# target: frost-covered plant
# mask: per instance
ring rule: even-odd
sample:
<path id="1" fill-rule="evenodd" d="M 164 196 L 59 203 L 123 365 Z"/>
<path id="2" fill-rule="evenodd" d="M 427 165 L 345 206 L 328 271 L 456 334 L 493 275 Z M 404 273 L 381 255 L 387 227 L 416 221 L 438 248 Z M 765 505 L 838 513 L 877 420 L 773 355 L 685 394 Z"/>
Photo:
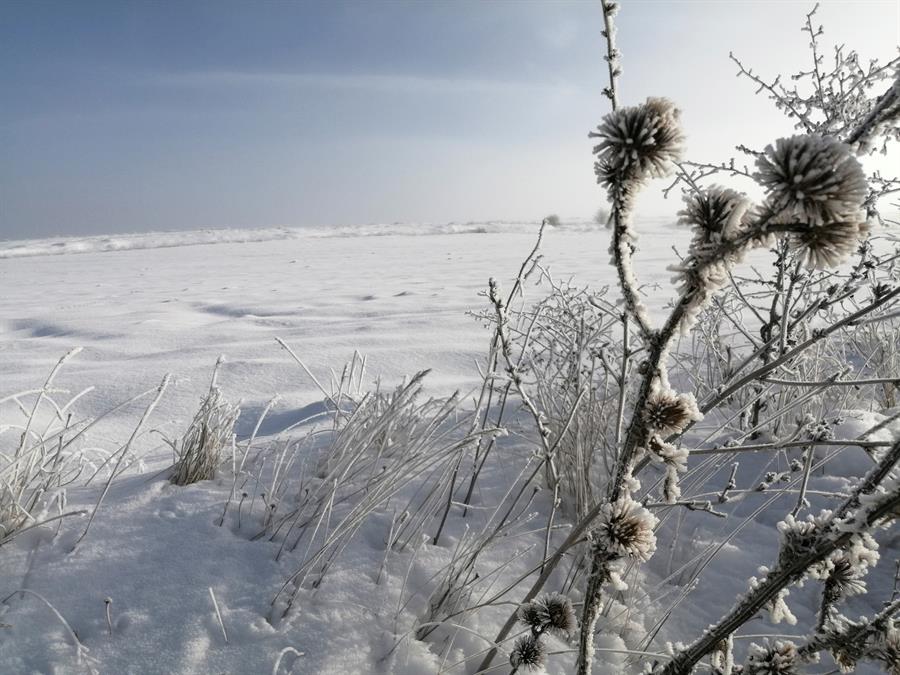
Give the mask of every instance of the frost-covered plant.
<path id="1" fill-rule="evenodd" d="M 74 396 L 65 404 L 56 403 L 55 398 L 64 391 L 54 388 L 53 383 L 61 367 L 81 350 L 75 349 L 64 355 L 54 367 L 41 389 L 10 395 L 0 399 L 0 503 L 0 546 L 12 539 L 24 529 L 73 514 L 64 512 L 66 503 L 65 488 L 81 476 L 85 468 L 83 458 L 74 445 L 84 431 L 85 423 L 72 423 L 70 406 L 86 392 Z M 56 504 L 57 516 L 47 512 L 47 507 Z"/>
<path id="2" fill-rule="evenodd" d="M 545 664 L 546 656 L 546 649 L 541 639 L 533 634 L 529 634 L 517 639 L 509 658 L 510 664 L 512 666 L 511 675 L 520 671 L 534 671 L 541 670 Z"/>
<path id="3" fill-rule="evenodd" d="M 565 637 L 571 635 L 577 627 L 577 620 L 570 600 L 565 596 L 558 593 L 550 593 L 542 596 L 530 602 L 525 603 L 518 608 L 518 617 L 521 622 L 529 626 L 533 633 L 538 634 L 549 632 Z"/>
<path id="4" fill-rule="evenodd" d="M 216 375 L 222 359 L 217 361 L 210 388 L 193 419 L 180 441 L 172 444 L 177 456 L 173 471 L 169 478 L 173 484 L 182 486 L 214 478 L 217 470 L 223 460 L 223 451 L 234 443 L 234 427 L 240 413 L 239 406 L 231 404 L 225 399 L 216 383 Z"/>
<path id="5" fill-rule="evenodd" d="M 552 593 L 540 597 L 532 601 L 523 603 L 519 608 L 516 615 L 519 621 L 530 628 L 531 633 L 517 640 L 510 654 L 509 660 L 512 667 L 511 675 L 521 669 L 530 670 L 537 670 L 543 667 L 546 656 L 546 646 L 542 640 L 546 633 L 552 633 L 567 638 L 576 631 L 577 623 L 574 608 L 567 597 L 558 593 Z"/>
<path id="6" fill-rule="evenodd" d="M 891 279 L 894 258 L 875 255 L 868 241 L 870 224 L 883 220 L 876 203 L 900 184 L 865 172 L 856 156 L 895 136 L 898 84 L 876 98 L 862 91 L 893 75 L 900 61 L 862 73 L 839 50 L 834 71 L 825 74 L 812 27 L 815 74 L 798 78 L 815 82 L 816 92 L 808 97 L 776 87 L 763 88 L 798 121 L 798 134 L 776 140 L 762 151 L 745 150 L 756 160 L 756 171 L 735 164 L 712 165 L 685 161 L 677 107 L 668 100 L 652 98 L 637 106 L 619 107 L 615 83 L 621 71 L 613 21 L 618 3 L 603 2 L 610 84 L 605 92 L 613 108 L 594 132 L 595 174 L 609 201 L 612 232 L 610 250 L 623 298 L 624 340 L 604 355 L 617 354 L 624 374 L 634 353 L 641 354 L 631 379 L 618 388 L 619 412 L 603 438 L 615 437 L 612 465 L 594 504 L 585 509 L 558 550 L 545 564 L 525 600 L 533 600 L 564 553 L 584 536 L 590 543 L 577 666 L 579 675 L 591 673 L 594 635 L 605 597 L 603 587 L 622 588 L 619 566 L 626 558 L 636 564 L 652 555 L 656 537 L 649 519 L 634 517 L 641 508 L 680 505 L 716 514 L 710 503 L 682 496 L 681 479 L 690 462 L 684 434 L 704 417 L 713 425 L 707 440 L 726 445 L 698 451 L 723 457 L 703 461 L 708 475 L 728 460 L 730 451 L 763 430 L 796 427 L 789 436 L 758 445 L 767 449 L 806 448 L 784 473 L 773 472 L 759 487 L 764 492 L 778 481 L 799 485 L 795 514 L 809 506 L 805 498 L 812 469 L 819 466 L 815 443 L 838 443 L 832 429 L 838 425 L 818 410 L 824 401 L 841 399 L 864 387 L 890 383 L 882 371 L 870 379 L 847 377 L 847 331 L 890 319 L 900 288 Z M 807 575 L 822 579 L 830 607 L 862 587 L 866 563 L 854 553 L 891 511 L 857 519 L 858 528 L 845 537 L 842 514 L 813 521 L 785 520 L 783 553 L 773 567 L 763 571 L 747 595 L 751 612 L 729 615 L 698 643 L 676 653 L 664 672 L 688 674 L 701 659 L 732 639 L 734 631 L 757 611 L 768 606 L 775 616 L 790 620 L 788 588 Z M 642 302 L 633 257 L 636 251 L 635 198 L 651 179 L 673 174 L 685 190 L 680 222 L 692 229 L 692 241 L 685 256 L 673 268 L 678 295 L 669 316 L 655 327 Z M 748 345 L 716 343 L 719 382 L 702 382 L 677 353 L 679 337 L 701 332 L 709 342 L 727 321 Z M 750 252 L 772 248 L 777 252 L 776 279 L 760 278 L 760 292 L 747 299 L 734 278 L 736 267 Z M 751 665 L 759 672 L 790 672 L 796 657 L 788 646 L 776 645 L 759 652 Z M 739 190 L 703 183 L 711 175 L 748 179 L 761 188 L 765 198 L 756 205 Z M 646 490 L 635 476 L 652 463 L 664 469 L 664 477 Z M 889 502 L 896 490 L 884 474 L 866 489 L 881 485 Z M 743 325 L 745 311 L 760 319 L 758 338 Z M 548 427 L 539 407 L 532 412 L 542 437 Z M 718 500 L 724 504 L 735 487 L 734 471 Z M 857 292 L 865 288 L 881 289 L 868 298 Z M 854 258 L 850 273 L 835 269 Z M 766 398 L 770 388 L 789 393 Z M 511 628 L 511 619 L 497 637 L 500 641 Z M 708 312 L 717 312 L 717 323 L 709 322 Z M 864 439 L 848 439 L 873 449 Z M 866 358 L 860 369 L 876 365 Z M 816 409 L 821 418 L 805 416 Z"/>
<path id="7" fill-rule="evenodd" d="M 746 666 L 743 671 L 747 675 L 799 675 L 797 648 L 791 641 L 777 641 L 772 645 L 762 647 L 756 644 L 752 645 Z"/>
<path id="8" fill-rule="evenodd" d="M 628 557 L 646 562 L 656 550 L 656 539 L 653 531 L 658 521 L 649 511 L 626 495 L 615 502 L 606 503 L 601 510 L 592 533 L 596 549 L 611 560 Z"/>
<path id="9" fill-rule="evenodd" d="M 563 514 L 580 518 L 589 510 L 611 474 L 617 440 L 607 420 L 616 414 L 618 402 L 626 388 L 623 369 L 617 365 L 622 361 L 622 354 L 613 333 L 622 334 L 622 315 L 606 298 L 605 288 L 593 291 L 555 280 L 546 269 L 541 268 L 541 283 L 550 286 L 548 294 L 533 306 L 505 306 L 505 324 L 499 326 L 496 311 L 479 314 L 480 318 L 505 334 L 516 369 L 528 383 L 528 393 L 542 416 L 542 422 L 550 439 L 559 485 L 558 498 Z M 551 471 L 546 484 L 549 489 L 555 488 Z"/>

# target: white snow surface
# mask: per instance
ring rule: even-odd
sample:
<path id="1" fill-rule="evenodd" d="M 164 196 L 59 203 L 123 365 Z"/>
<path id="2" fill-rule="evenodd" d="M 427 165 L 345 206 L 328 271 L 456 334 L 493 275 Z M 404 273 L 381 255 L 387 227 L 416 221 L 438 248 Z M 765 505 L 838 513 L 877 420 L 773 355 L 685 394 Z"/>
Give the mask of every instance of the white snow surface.
<path id="1" fill-rule="evenodd" d="M 187 487 L 171 486 L 164 476 L 173 456 L 161 438 L 182 434 L 206 389 L 217 356 L 227 356 L 217 379 L 224 394 L 243 408 L 237 435 L 247 437 L 259 412 L 276 392 L 282 396 L 260 433 L 263 437 L 287 427 L 321 404 L 322 393 L 274 340 L 281 337 L 325 383 L 358 351 L 367 356 L 367 377 L 392 386 L 421 369 L 432 369 L 425 382 L 429 395 L 470 394 L 481 380 L 475 363 L 485 355 L 490 332 L 467 313 L 485 308 L 484 292 L 489 276 L 508 282 L 535 241 L 536 223 L 478 223 L 461 225 L 235 230 L 0 242 L 0 397 L 39 387 L 58 358 L 73 346 L 85 348 L 63 368 L 54 385 L 74 393 L 94 386 L 76 405 L 79 416 L 97 416 L 172 374 L 173 381 L 133 451 L 140 461 L 113 485 L 85 541 L 71 550 L 86 521 L 75 518 L 27 532 L 0 550 L 0 673 L 272 673 L 281 651 L 287 648 L 278 673 L 471 673 L 475 662 L 450 668 L 455 661 L 485 648 L 482 639 L 461 630 L 445 662 L 431 644 L 408 639 L 391 649 L 425 611 L 433 575 L 447 560 L 465 525 L 456 518 L 440 546 L 422 545 L 416 554 L 391 554 L 381 583 L 375 583 L 390 522 L 388 514 L 374 515 L 318 590 L 301 593 L 297 607 L 281 621 L 267 622 L 271 599 L 294 568 L 291 559 L 274 560 L 279 543 L 256 539 L 231 519 L 217 526 L 232 484 L 228 475 Z M 773 562 L 775 525 L 792 506 L 786 497 L 729 538 L 661 638 L 688 640 L 727 610 L 760 565 Z M 672 555 L 665 533 L 647 573 L 658 594 L 634 611 L 650 627 L 684 589 L 675 584 L 699 563 L 689 560 L 745 522 L 687 512 L 680 527 L 693 543 Z M 542 250 L 555 277 L 595 287 L 615 284 L 608 260 L 608 231 L 585 222 L 549 229 Z M 642 224 L 636 275 L 646 287 L 649 312 L 657 318 L 671 297 L 666 266 L 674 261 L 671 245 L 684 250 L 691 234 L 659 221 Z M 129 436 L 146 400 L 103 420 L 90 439 L 95 446 L 114 450 Z M 816 482 L 817 490 L 840 489 L 869 466 L 861 451 L 847 450 L 835 475 Z M 788 599 L 802 626 L 813 617 L 816 594 L 810 583 Z M 103 482 L 67 489 L 68 508 L 93 508 Z M 467 628 L 492 639 L 511 608 L 501 605 Z M 766 472 L 768 457 L 742 458 L 740 480 L 745 486 Z M 864 411 L 846 416 L 846 438 L 866 429 L 883 417 Z M 484 501 L 509 483 L 500 465 L 482 479 Z M 485 569 L 508 562 L 525 543 L 486 552 Z M 750 624 L 751 633 L 798 634 L 800 627 L 773 626 L 761 617 Z M 498 450 L 520 465 L 529 446 L 511 437 Z M 19 589 L 39 594 L 66 620 L 88 652 L 79 654 L 62 621 L 40 599 Z M 751 496 L 728 506 L 734 515 L 746 515 L 764 502 Z M 497 587 L 529 568 L 524 558 L 506 567 Z M 871 587 L 890 588 L 890 575 L 884 564 L 868 580 Z M 569 672 L 571 654 L 550 658 L 547 672 Z M 603 634 L 597 646 L 620 650 L 620 638 Z M 613 653 L 594 672 L 620 672 Z M 226 644 L 209 591 L 215 595 L 228 636 Z M 112 633 L 105 619 L 105 598 L 111 599 Z M 541 494 L 532 507 L 541 512 L 548 500 Z M 897 557 L 896 540 L 881 555 Z M 723 485 L 728 469 L 712 481 Z"/>
<path id="2" fill-rule="evenodd" d="M 405 235 L 414 236 L 498 233 L 521 234 L 533 233 L 538 225 L 533 222 L 497 221 L 425 223 L 401 223 L 337 226 L 279 227 L 248 229 L 213 229 L 72 237 L 12 240 L 0 241 L 0 258 L 9 258 L 158 248 L 227 243 L 247 243 L 297 239 L 365 237 Z M 577 219 L 562 220 L 556 228 L 571 232 L 588 232 L 602 229 L 595 222 Z"/>

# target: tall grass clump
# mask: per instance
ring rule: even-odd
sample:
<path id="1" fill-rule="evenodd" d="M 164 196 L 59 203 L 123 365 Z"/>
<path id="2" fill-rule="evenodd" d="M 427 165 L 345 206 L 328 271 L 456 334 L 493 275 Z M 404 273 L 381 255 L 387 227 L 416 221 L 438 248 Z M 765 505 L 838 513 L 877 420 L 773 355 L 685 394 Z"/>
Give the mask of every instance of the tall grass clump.
<path id="1" fill-rule="evenodd" d="M 223 451 L 234 443 L 234 427 L 240 414 L 239 406 L 231 404 L 225 399 L 217 385 L 217 373 L 223 360 L 220 356 L 215 366 L 210 387 L 191 423 L 180 441 L 173 442 L 172 446 L 177 455 L 173 471 L 168 480 L 175 485 L 183 486 L 214 478 L 217 470 L 223 460 Z"/>
<path id="2" fill-rule="evenodd" d="M 73 423 L 71 406 L 89 390 L 82 391 L 62 404 L 57 400 L 68 392 L 54 387 L 54 382 L 63 365 L 81 350 L 73 349 L 61 358 L 52 370 L 41 389 L 10 395 L 0 399 L 0 503 L 0 545 L 9 541 L 23 530 L 73 514 L 65 512 L 65 488 L 79 478 L 85 469 L 83 458 L 76 443 L 86 425 Z M 55 505 L 57 513 L 47 512 L 50 505 Z"/>

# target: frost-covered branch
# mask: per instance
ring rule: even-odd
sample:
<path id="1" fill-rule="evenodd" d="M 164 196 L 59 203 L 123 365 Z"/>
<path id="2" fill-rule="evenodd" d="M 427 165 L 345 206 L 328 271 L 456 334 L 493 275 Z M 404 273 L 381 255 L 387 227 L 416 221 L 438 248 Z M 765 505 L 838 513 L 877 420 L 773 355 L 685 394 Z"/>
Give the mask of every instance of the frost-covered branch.
<path id="1" fill-rule="evenodd" d="M 824 563 L 833 553 L 847 551 L 856 566 L 868 567 L 872 557 L 865 552 L 876 546 L 869 533 L 876 527 L 886 525 L 900 516 L 900 476 L 895 473 L 900 454 L 899 439 L 871 471 L 850 498 L 833 513 L 825 512 L 818 518 L 805 521 L 796 521 L 790 516 L 781 524 L 782 544 L 777 562 L 722 619 L 706 631 L 702 637 L 678 654 L 667 664 L 656 671 L 664 675 L 688 675 L 704 656 L 712 652 L 722 640 L 731 635 L 766 606 L 783 601 L 786 589 L 806 576 L 814 566 Z"/>

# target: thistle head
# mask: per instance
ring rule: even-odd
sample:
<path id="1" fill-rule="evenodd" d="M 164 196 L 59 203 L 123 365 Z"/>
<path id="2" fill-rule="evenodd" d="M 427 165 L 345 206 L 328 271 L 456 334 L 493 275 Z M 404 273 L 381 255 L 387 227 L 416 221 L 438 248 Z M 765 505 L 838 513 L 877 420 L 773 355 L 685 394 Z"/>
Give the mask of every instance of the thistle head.
<path id="1" fill-rule="evenodd" d="M 853 253 L 868 231 L 868 225 L 864 219 L 851 219 L 844 221 L 831 223 L 827 225 L 808 226 L 794 233 L 790 241 L 791 247 L 802 254 L 808 269 L 824 269 L 838 266 Z"/>
<path id="2" fill-rule="evenodd" d="M 518 639 L 515 643 L 509 658 L 510 663 L 514 669 L 522 668 L 528 670 L 538 670 L 544 666 L 546 651 L 544 646 L 537 636 L 533 634 L 529 634 Z"/>
<path id="3" fill-rule="evenodd" d="M 806 554 L 815 546 L 821 535 L 821 531 L 824 519 L 809 516 L 804 520 L 797 520 L 792 514 L 788 514 L 785 519 L 777 524 L 777 528 L 781 534 L 781 548 L 779 554 L 779 562 L 786 563 L 802 555 Z"/>
<path id="4" fill-rule="evenodd" d="M 744 228 L 751 206 L 750 200 L 744 195 L 734 190 L 717 186 L 712 186 L 704 191 L 689 194 L 684 197 L 685 206 L 679 213 L 679 224 L 687 225 L 693 228 L 699 237 L 706 241 L 716 241 L 727 240 Z"/>
<path id="5" fill-rule="evenodd" d="M 700 419 L 700 415 L 695 398 L 692 394 L 676 394 L 670 391 L 662 391 L 653 394 L 648 398 L 644 408 L 643 419 L 646 425 L 659 435 L 664 436 L 682 431 L 692 421 Z"/>
<path id="6" fill-rule="evenodd" d="M 855 566 L 848 556 L 841 554 L 829 560 L 829 569 L 826 581 L 826 587 L 837 599 L 861 594 L 866 591 L 866 585 L 862 577 L 867 569 Z"/>
<path id="7" fill-rule="evenodd" d="M 772 223 L 798 226 L 791 229 L 793 246 L 806 254 L 807 264 L 812 267 L 828 267 L 838 265 L 853 251 L 858 240 L 866 235 L 867 229 L 863 206 L 867 196 L 868 186 L 862 167 L 848 146 L 834 138 L 815 134 L 808 134 L 779 139 L 758 158 L 756 179 L 767 191 L 767 207 L 772 211 Z"/>
<path id="8" fill-rule="evenodd" d="M 577 622 L 574 609 L 567 596 L 556 593 L 550 593 L 542 596 L 533 601 L 521 605 L 517 613 L 519 620 L 529 626 L 534 634 L 550 631 L 566 637 L 576 630 Z"/>
<path id="9" fill-rule="evenodd" d="M 776 641 L 774 645 L 764 647 L 754 644 L 750 646 L 750 653 L 745 670 L 746 675 L 799 675 L 799 659 L 796 647 L 791 641 Z"/>
<path id="10" fill-rule="evenodd" d="M 681 157 L 683 138 L 679 122 L 680 111 L 667 98 L 648 98 L 642 105 L 619 108 L 604 117 L 596 132 L 590 132 L 590 137 L 599 138 L 601 142 L 593 148 L 598 158 L 595 168 L 599 182 L 607 187 L 612 185 L 666 175 L 671 168 L 672 163 Z"/>
<path id="11" fill-rule="evenodd" d="M 824 224 L 843 220 L 849 214 L 859 211 L 867 195 L 867 183 L 862 167 L 848 146 L 834 138 L 815 134 L 808 134 L 779 139 L 773 145 L 769 145 L 758 159 L 756 179 L 768 192 L 769 204 L 779 215 L 781 222 Z"/>
<path id="12" fill-rule="evenodd" d="M 616 501 L 604 505 L 598 517 L 598 524 L 593 532 L 594 546 L 609 554 L 632 557 L 642 561 L 648 560 L 655 552 L 656 544 L 654 529 L 658 521 L 645 507 L 628 497 L 623 497 Z"/>

